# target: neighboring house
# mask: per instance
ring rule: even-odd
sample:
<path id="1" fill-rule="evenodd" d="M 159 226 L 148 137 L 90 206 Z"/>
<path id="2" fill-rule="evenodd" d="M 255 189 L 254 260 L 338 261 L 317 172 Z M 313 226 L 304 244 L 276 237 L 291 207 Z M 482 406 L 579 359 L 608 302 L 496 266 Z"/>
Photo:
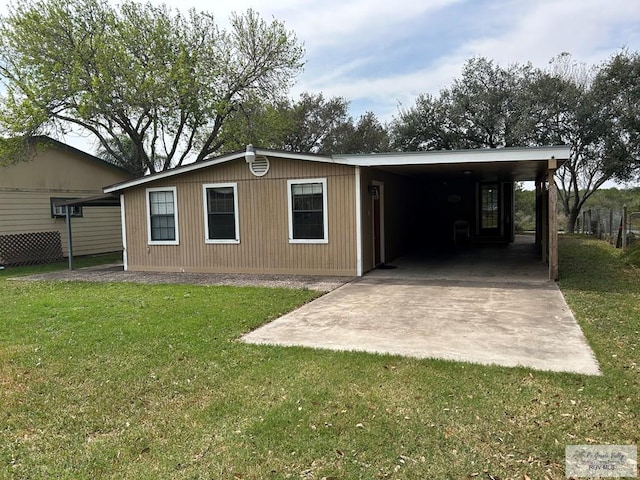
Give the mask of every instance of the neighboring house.
<path id="1" fill-rule="evenodd" d="M 82 151 L 47 137 L 36 137 L 30 142 L 33 150 L 30 160 L 0 167 L 0 264 L 16 265 L 52 261 L 68 255 L 65 210 L 59 203 L 70 200 L 103 195 L 102 188 L 107 185 L 133 178 L 129 172 Z M 121 217 L 119 206 L 99 207 L 77 205 L 69 208 L 73 224 L 73 255 L 88 255 L 122 250 Z"/>
<path id="2" fill-rule="evenodd" d="M 120 194 L 124 221 L 125 269 L 140 271 L 161 271 L 308 274 L 355 276 L 417 248 L 442 248 L 460 242 L 511 242 L 514 237 L 514 181 L 535 180 L 537 189 L 537 239 L 541 245 L 544 259 L 549 259 L 551 278 L 557 277 L 555 208 L 547 208 L 555 199 L 555 186 L 547 182 L 559 164 L 569 157 L 569 147 L 487 149 L 480 150 L 325 156 L 248 148 L 248 152 L 239 152 L 128 181 L 105 188 L 104 193 Z"/>

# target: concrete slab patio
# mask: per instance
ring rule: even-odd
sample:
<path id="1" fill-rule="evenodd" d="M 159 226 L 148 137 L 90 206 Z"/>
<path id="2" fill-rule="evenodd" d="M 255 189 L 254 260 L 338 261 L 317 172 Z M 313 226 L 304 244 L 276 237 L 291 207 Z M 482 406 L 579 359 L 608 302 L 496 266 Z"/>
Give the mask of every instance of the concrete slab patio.
<path id="1" fill-rule="evenodd" d="M 523 366 L 535 369 L 595 375 L 600 374 L 598 364 L 581 330 L 556 284 L 546 280 L 548 272 L 544 264 L 538 260 L 530 241 L 520 239 L 513 246 L 470 248 L 443 253 L 437 256 L 419 254 L 399 259 L 394 264 L 398 268 L 378 270 L 341 287 L 294 311 L 244 336 L 243 342 L 360 351 L 508 366 Z"/>

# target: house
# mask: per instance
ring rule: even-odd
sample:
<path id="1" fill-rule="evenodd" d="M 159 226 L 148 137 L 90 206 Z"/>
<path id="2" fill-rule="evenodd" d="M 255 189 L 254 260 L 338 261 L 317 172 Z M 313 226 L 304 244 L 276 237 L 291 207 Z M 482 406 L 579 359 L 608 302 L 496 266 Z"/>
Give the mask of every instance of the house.
<path id="1" fill-rule="evenodd" d="M 443 248 L 461 242 L 511 242 L 514 237 L 514 181 L 535 180 L 537 193 L 537 240 L 541 247 L 543 259 L 549 261 L 551 278 L 557 277 L 557 256 L 555 208 L 555 185 L 549 181 L 556 169 L 569 155 L 569 147 L 519 148 L 329 156 L 255 149 L 249 145 L 247 152 L 239 152 L 109 186 L 103 192 L 121 195 L 126 269 L 137 271 L 303 274 L 357 276 L 416 248 Z"/>
<path id="2" fill-rule="evenodd" d="M 16 265 L 54 261 L 68 255 L 66 212 L 62 203 L 70 200 L 103 195 L 102 188 L 107 185 L 133 178 L 129 172 L 75 148 L 47 137 L 35 137 L 30 142 L 31 153 L 30 160 L 0 167 L 0 264 Z M 117 200 L 113 206 L 97 208 L 93 206 L 73 205 L 69 211 L 74 223 L 73 246 L 75 255 L 97 254 L 122 250 L 121 217 Z"/>

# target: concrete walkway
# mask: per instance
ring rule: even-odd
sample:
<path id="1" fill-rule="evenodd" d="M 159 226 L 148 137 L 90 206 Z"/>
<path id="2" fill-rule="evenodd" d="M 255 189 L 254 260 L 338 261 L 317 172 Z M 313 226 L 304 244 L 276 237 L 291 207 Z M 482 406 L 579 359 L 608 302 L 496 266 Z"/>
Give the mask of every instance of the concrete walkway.
<path id="1" fill-rule="evenodd" d="M 533 246 L 522 240 L 509 247 L 469 248 L 436 256 L 418 255 L 398 259 L 395 269 L 376 270 L 244 336 L 244 342 L 371 352 L 509 366 L 523 366 L 535 369 L 595 375 L 600 374 L 598 364 L 582 332 L 557 286 L 546 280 L 548 273 L 545 265 L 538 261 Z"/>

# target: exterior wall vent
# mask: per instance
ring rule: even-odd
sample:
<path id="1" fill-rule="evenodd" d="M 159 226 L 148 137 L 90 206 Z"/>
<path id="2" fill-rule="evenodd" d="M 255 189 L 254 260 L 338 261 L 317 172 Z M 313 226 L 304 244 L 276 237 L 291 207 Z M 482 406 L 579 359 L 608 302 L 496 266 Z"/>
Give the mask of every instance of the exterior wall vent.
<path id="1" fill-rule="evenodd" d="M 261 177 L 267 174 L 270 166 L 268 158 L 265 156 L 257 156 L 253 162 L 249 163 L 249 168 L 251 172 L 254 176 Z"/>

